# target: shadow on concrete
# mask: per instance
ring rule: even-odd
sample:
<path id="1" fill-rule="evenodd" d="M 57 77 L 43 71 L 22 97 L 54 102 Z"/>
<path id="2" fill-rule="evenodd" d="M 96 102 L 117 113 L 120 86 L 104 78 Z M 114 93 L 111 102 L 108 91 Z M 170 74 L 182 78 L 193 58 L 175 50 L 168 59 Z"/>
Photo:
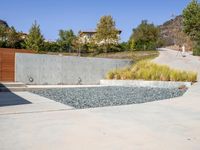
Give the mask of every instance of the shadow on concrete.
<path id="1" fill-rule="evenodd" d="M 2 84 L 0 82 L 0 107 L 6 106 L 21 105 L 27 104 L 31 104 L 31 102 L 26 100 L 26 99 L 23 98 L 15 94 Z"/>

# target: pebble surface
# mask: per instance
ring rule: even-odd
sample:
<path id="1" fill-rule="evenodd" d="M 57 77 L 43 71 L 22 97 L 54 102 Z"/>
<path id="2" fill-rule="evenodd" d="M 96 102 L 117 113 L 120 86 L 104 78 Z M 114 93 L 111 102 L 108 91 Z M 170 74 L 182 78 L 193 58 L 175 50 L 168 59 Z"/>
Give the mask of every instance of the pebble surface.
<path id="1" fill-rule="evenodd" d="M 186 91 L 186 89 L 170 88 L 161 88 L 139 87 L 135 87 L 115 86 L 111 86 L 107 87 L 92 87 L 70 88 L 49 89 L 45 89 L 31 90 L 30 92 L 43 96 L 52 100 L 54 100 L 73 107 L 77 109 L 91 108 L 96 107 L 112 106 L 123 105 L 134 104 L 143 103 L 160 100 L 176 97 L 182 96 Z"/>

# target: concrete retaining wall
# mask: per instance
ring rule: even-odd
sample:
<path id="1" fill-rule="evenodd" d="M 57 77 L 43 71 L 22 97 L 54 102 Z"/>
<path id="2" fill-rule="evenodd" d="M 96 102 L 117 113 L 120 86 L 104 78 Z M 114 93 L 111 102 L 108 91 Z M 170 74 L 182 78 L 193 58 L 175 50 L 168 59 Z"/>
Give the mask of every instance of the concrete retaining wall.
<path id="1" fill-rule="evenodd" d="M 151 87 L 168 88 L 177 88 L 184 85 L 185 86 L 189 88 L 192 85 L 191 82 L 181 82 L 165 81 L 152 81 L 136 80 L 100 80 L 100 85 L 118 86 L 132 86 L 147 87 Z"/>
<path id="2" fill-rule="evenodd" d="M 15 69 L 15 81 L 22 82 L 28 84 L 77 84 L 81 82 L 81 84 L 99 84 L 101 79 L 103 79 L 106 73 L 111 70 L 117 68 L 124 67 L 130 65 L 131 61 L 127 60 L 96 58 L 75 57 L 71 56 L 43 55 L 45 54 L 23 54 L 17 53 L 15 57 L 16 58 Z M 28 81 L 32 77 L 33 82 Z"/>

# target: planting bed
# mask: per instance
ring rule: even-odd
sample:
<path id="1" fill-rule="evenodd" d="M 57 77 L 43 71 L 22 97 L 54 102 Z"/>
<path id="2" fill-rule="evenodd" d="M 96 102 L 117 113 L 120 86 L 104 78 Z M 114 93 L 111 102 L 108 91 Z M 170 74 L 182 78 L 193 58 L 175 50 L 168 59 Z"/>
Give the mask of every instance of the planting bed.
<path id="1" fill-rule="evenodd" d="M 68 88 L 50 89 L 46 89 L 32 90 L 31 92 L 48 98 L 71 106 L 78 109 L 89 108 L 97 107 L 112 106 L 143 103 L 160 100 L 176 97 L 181 96 L 186 92 L 186 89 L 170 88 L 161 88 L 139 87 L 135 87 L 115 86 L 107 86 L 103 87 L 90 87 Z"/>

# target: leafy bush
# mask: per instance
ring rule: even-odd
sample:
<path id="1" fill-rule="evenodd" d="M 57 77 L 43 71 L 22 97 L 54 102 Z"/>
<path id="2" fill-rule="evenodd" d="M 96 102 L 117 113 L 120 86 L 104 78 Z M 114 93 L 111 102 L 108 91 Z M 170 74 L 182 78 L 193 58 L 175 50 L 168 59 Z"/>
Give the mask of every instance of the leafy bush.
<path id="1" fill-rule="evenodd" d="M 60 48 L 60 51 L 67 52 L 71 52 L 74 48 L 73 43 L 76 38 L 76 36 L 74 34 L 73 30 L 69 29 L 71 30 L 59 30 L 59 39 L 57 41 Z"/>
<path id="2" fill-rule="evenodd" d="M 130 45 L 132 43 L 133 45 L 131 49 L 142 50 L 151 50 L 155 49 L 159 46 L 161 45 L 159 40 L 160 30 L 153 24 L 148 23 L 146 20 L 143 20 L 139 26 L 135 29 L 133 29 L 133 32 L 129 40 Z"/>
<path id="3" fill-rule="evenodd" d="M 60 47 L 57 42 L 44 42 L 43 51 L 52 52 L 60 52 Z"/>
<path id="4" fill-rule="evenodd" d="M 200 56 L 200 42 L 197 42 L 194 47 L 193 50 L 193 55 L 198 56 Z"/>
<path id="5" fill-rule="evenodd" d="M 126 51 L 130 50 L 129 47 L 129 43 L 127 42 L 123 42 L 119 44 L 120 51 Z"/>
<path id="6" fill-rule="evenodd" d="M 122 45 L 116 44 L 103 44 L 98 46 L 96 51 L 98 51 L 98 53 L 106 53 L 115 52 L 119 52 L 123 50 L 121 46 Z"/>
<path id="7" fill-rule="evenodd" d="M 120 80 L 118 79 L 125 80 L 136 80 L 140 79 L 147 80 L 169 81 L 182 81 L 195 82 L 197 79 L 197 73 L 193 72 L 189 72 L 172 69 L 165 65 L 159 65 L 149 61 L 145 60 L 146 61 L 141 61 L 135 64 L 131 67 L 122 69 L 117 69 L 109 72 L 106 76 L 107 79 L 113 79 Z"/>

